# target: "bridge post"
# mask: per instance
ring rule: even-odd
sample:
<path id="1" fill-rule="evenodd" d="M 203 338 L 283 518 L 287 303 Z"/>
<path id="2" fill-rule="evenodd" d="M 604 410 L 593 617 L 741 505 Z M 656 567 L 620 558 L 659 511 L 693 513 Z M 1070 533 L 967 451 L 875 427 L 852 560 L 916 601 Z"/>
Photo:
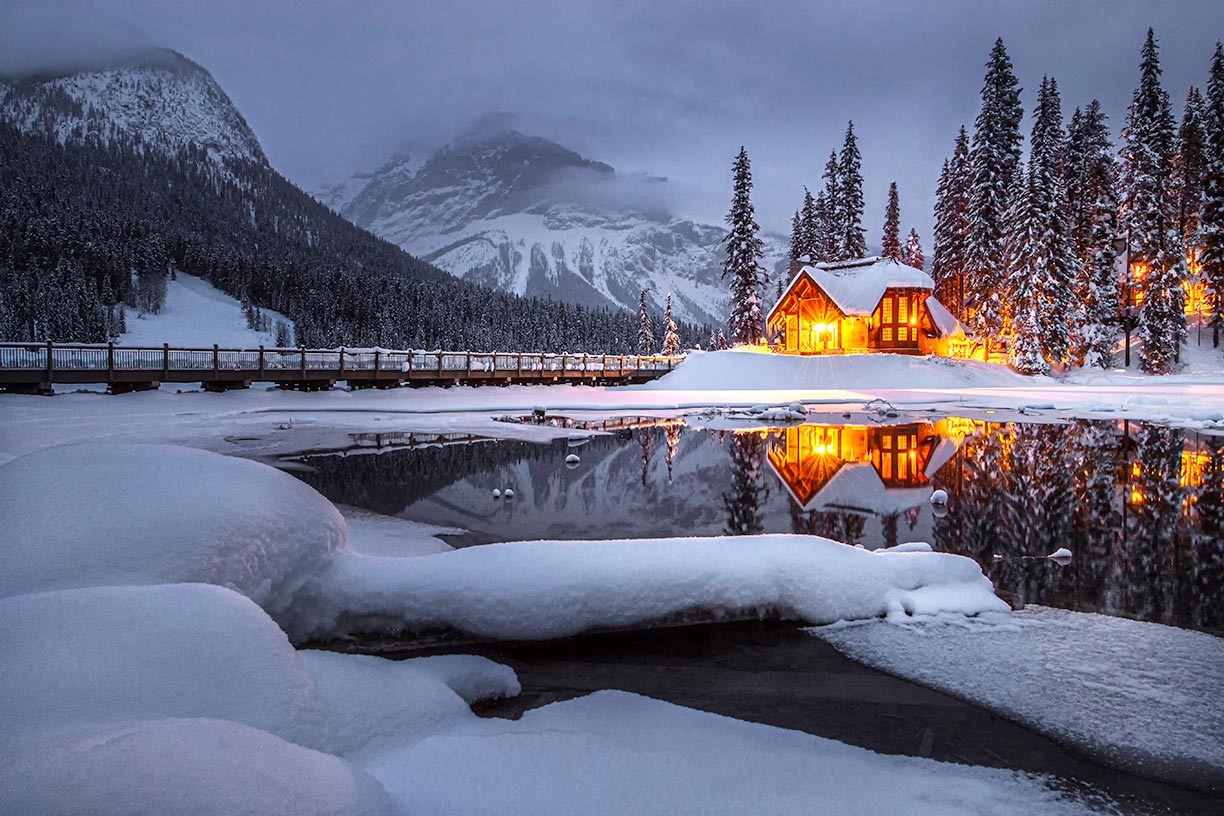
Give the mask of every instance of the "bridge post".
<path id="1" fill-rule="evenodd" d="M 380 349 L 376 348 L 374 352 L 374 379 L 377 383 L 380 367 Z"/>
<path id="2" fill-rule="evenodd" d="M 300 374 L 303 384 L 303 389 L 306 378 L 306 349 L 304 345 L 301 348 Z"/>
<path id="3" fill-rule="evenodd" d="M 108 383 L 114 383 L 114 341 L 108 341 Z"/>
<path id="4" fill-rule="evenodd" d="M 219 372 L 219 349 L 217 344 L 213 344 L 213 369 L 215 375 Z"/>
<path id="5" fill-rule="evenodd" d="M 265 360 L 265 350 L 262 344 L 259 347 L 259 357 L 258 361 L 259 369 L 259 378 L 262 382 L 264 376 Z"/>
<path id="6" fill-rule="evenodd" d="M 342 346 L 339 351 L 339 375 L 338 379 L 344 379 L 344 354 L 345 350 Z"/>
<path id="7" fill-rule="evenodd" d="M 46 369 L 48 388 L 53 384 L 54 369 L 53 352 L 53 344 L 51 340 L 46 341 L 46 352 L 47 362 Z"/>
<path id="8" fill-rule="evenodd" d="M 169 343 L 163 343 L 163 372 L 162 381 L 164 382 L 168 379 L 169 365 Z"/>

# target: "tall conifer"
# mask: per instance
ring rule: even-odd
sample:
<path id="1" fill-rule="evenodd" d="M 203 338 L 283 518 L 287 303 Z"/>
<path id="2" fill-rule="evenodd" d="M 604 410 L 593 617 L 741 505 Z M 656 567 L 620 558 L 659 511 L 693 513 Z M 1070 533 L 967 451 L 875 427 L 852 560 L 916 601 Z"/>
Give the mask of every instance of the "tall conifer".
<path id="1" fill-rule="evenodd" d="M 1224 45 L 1217 42 L 1212 61 L 1205 103 L 1206 150 L 1204 196 L 1200 217 L 1200 252 L 1201 274 L 1207 286 L 1213 330 L 1213 345 L 1219 346 L 1221 332 L 1224 328 Z"/>
<path id="2" fill-rule="evenodd" d="M 839 255 L 842 260 L 859 258 L 866 255 L 865 230 L 862 225 L 864 208 L 863 183 L 861 172 L 861 156 L 851 120 L 847 127 L 841 155 L 838 162 L 838 183 L 840 194 L 839 224 L 842 231 L 839 240 Z"/>
<path id="3" fill-rule="evenodd" d="M 900 239 L 900 220 L 899 197 L 896 182 L 891 181 L 886 208 L 882 241 L 882 256 L 898 260 L 902 259 L 902 247 Z"/>
<path id="4" fill-rule="evenodd" d="M 733 343 L 754 344 L 760 341 L 764 335 L 760 293 L 767 279 L 760 262 L 763 255 L 763 243 L 759 236 L 760 227 L 755 220 L 754 207 L 751 200 L 752 180 L 749 157 L 742 146 L 733 166 L 734 177 L 732 204 L 726 219 L 729 230 L 724 240 L 726 255 L 722 276 L 730 281 L 731 290 L 729 327 Z"/>

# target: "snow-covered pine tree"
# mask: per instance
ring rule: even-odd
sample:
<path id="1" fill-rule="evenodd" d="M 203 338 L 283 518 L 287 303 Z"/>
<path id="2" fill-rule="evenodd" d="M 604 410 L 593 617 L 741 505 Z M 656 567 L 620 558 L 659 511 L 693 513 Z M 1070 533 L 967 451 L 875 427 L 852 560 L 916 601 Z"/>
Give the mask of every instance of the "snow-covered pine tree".
<path id="1" fill-rule="evenodd" d="M 648 288 L 640 291 L 639 306 L 638 350 L 640 354 L 647 355 L 651 354 L 654 347 L 654 334 L 652 328 L 650 315 L 647 302 Z"/>
<path id="2" fill-rule="evenodd" d="M 1073 323 L 1077 310 L 1076 282 L 1079 276 L 1079 262 L 1073 251 L 1064 176 L 1065 137 L 1062 126 L 1061 105 L 1055 79 L 1043 77 L 1034 114 L 1029 165 L 1029 211 L 1035 222 L 1035 262 L 1041 269 L 1036 280 L 1043 353 L 1051 364 L 1065 363 L 1071 351 L 1073 334 L 1078 336 L 1078 319 Z"/>
<path id="3" fill-rule="evenodd" d="M 833 260 L 835 243 L 832 224 L 836 221 L 835 214 L 826 192 L 822 190 L 815 197 L 815 211 L 816 215 L 812 243 L 814 250 L 814 259 L 818 262 L 827 262 Z"/>
<path id="4" fill-rule="evenodd" d="M 1105 115 L 1098 100 L 1092 100 L 1082 112 L 1077 108 L 1068 131 L 1064 177 L 1066 183 L 1072 246 L 1080 262 L 1080 275 L 1075 289 L 1082 306 L 1079 311 L 1081 324 L 1076 353 L 1088 367 L 1109 367 L 1118 331 L 1119 286 L 1115 263 L 1117 259 L 1115 241 L 1120 232 L 1117 185 L 1117 164 Z"/>
<path id="5" fill-rule="evenodd" d="M 964 272 L 968 267 L 968 249 L 971 225 L 970 206 L 973 183 L 973 173 L 970 158 L 970 139 L 963 124 L 959 130 L 949 164 L 949 172 L 944 199 L 944 229 L 942 255 L 942 275 L 945 282 L 945 291 L 956 296 L 942 301 L 946 305 L 956 303 L 955 314 L 963 321 L 967 321 L 965 313 Z"/>
<path id="6" fill-rule="evenodd" d="M 725 350 L 729 348 L 729 344 L 723 330 L 719 329 L 717 334 L 716 343 L 716 348 L 719 350 Z"/>
<path id="7" fill-rule="evenodd" d="M 956 299 L 958 273 L 947 263 L 947 249 L 950 239 L 949 209 L 948 192 L 951 172 L 949 159 L 945 158 L 942 165 L 936 187 L 933 215 L 932 274 L 935 285 L 934 293 L 938 300 L 959 316 Z"/>
<path id="8" fill-rule="evenodd" d="M 1197 257 L 1200 217 L 1203 201 L 1203 191 L 1205 176 L 1206 150 L 1205 112 L 1203 99 L 1197 87 L 1190 86 L 1178 134 L 1178 147 L 1175 160 L 1174 183 L 1177 199 L 1177 215 L 1178 227 L 1183 243 L 1190 257 Z"/>
<path id="9" fill-rule="evenodd" d="M 802 224 L 803 238 L 802 246 L 803 252 L 801 256 L 813 261 L 818 259 L 818 244 L 820 240 L 820 223 L 816 200 L 812 196 L 809 190 L 805 187 L 803 204 L 800 213 L 800 219 Z"/>
<path id="10" fill-rule="evenodd" d="M 900 218 L 899 197 L 896 183 L 894 179 L 890 184 L 886 208 L 882 241 L 882 256 L 902 261 L 902 246 L 900 240 Z"/>
<path id="11" fill-rule="evenodd" d="M 731 312 L 729 323 L 733 341 L 738 344 L 756 344 L 763 338 L 764 332 L 760 293 L 767 279 L 759 259 L 763 258 L 763 246 L 751 199 L 752 181 L 749 157 L 742 146 L 733 165 L 734 178 L 732 204 L 726 219 L 729 229 L 724 241 L 726 252 L 722 277 L 730 280 L 731 298 Z"/>
<path id="12" fill-rule="evenodd" d="M 1177 223 L 1176 200 L 1172 172 L 1176 148 L 1174 125 L 1168 94 L 1161 85 L 1158 53 L 1154 32 L 1150 28 L 1141 53 L 1141 80 L 1129 109 L 1123 156 L 1123 225 L 1129 232 L 1132 264 L 1142 264 L 1146 270 L 1137 282 L 1144 296 L 1139 321 L 1142 369 L 1154 373 L 1167 373 L 1175 368 L 1186 332 L 1183 283 L 1186 273 L 1183 245 Z"/>
<path id="13" fill-rule="evenodd" d="M 1213 330 L 1213 346 L 1219 347 L 1221 331 L 1224 327 L 1224 45 L 1217 42 L 1212 61 L 1205 103 L 1206 150 L 1204 196 L 1200 219 L 1200 254 L 1201 274 L 1207 286 Z"/>
<path id="14" fill-rule="evenodd" d="M 800 211 L 796 210 L 792 219 L 791 230 L 790 254 L 789 258 L 792 263 L 799 261 L 805 254 L 805 239 Z"/>
<path id="15" fill-rule="evenodd" d="M 970 222 L 965 273 L 965 307 L 972 329 L 981 337 L 989 340 L 999 338 L 1002 327 L 1001 305 L 998 297 L 1003 275 L 1003 251 L 1006 228 L 1007 195 L 1020 156 L 1022 111 L 1019 84 L 1001 38 L 996 41 L 987 64 L 987 71 L 981 93 L 982 105 L 976 121 L 970 160 L 972 177 L 969 213 Z"/>
<path id="16" fill-rule="evenodd" d="M 1005 216 L 1006 229 L 1003 256 L 1006 273 L 1007 294 L 1005 319 L 1007 332 L 1010 336 L 1009 363 L 1020 372 L 1027 374 L 1048 374 L 1049 366 L 1043 351 L 1042 314 L 1044 310 L 1043 295 L 1045 268 L 1041 256 L 1041 220 L 1034 205 L 1032 173 L 1026 180 L 1021 165 L 1017 165 L 1008 196 L 1009 206 Z"/>
<path id="17" fill-rule="evenodd" d="M 915 228 L 911 227 L 905 246 L 902 252 L 902 256 L 901 260 L 908 265 L 920 270 L 924 270 L 925 266 L 925 257 L 921 246 L 921 242 L 918 234 Z"/>
<path id="18" fill-rule="evenodd" d="M 1119 301 L 1118 277 L 1115 266 L 1117 258 L 1114 242 L 1119 230 L 1119 216 L 1112 175 L 1107 183 L 1103 184 L 1095 208 L 1095 217 L 1090 243 L 1092 255 L 1084 266 L 1085 284 L 1082 288 L 1083 316 L 1080 344 L 1084 367 L 1110 367 L 1117 336 Z"/>
<path id="19" fill-rule="evenodd" d="M 861 171 L 862 161 L 852 121 L 849 121 L 845 135 L 842 150 L 838 163 L 838 186 L 840 193 L 840 208 L 838 219 L 841 231 L 839 238 L 839 257 L 843 260 L 860 258 L 866 256 L 865 230 L 862 225 L 864 209 L 863 186 Z"/>
<path id="20" fill-rule="evenodd" d="M 897 195 L 897 181 L 889 185 L 889 202 L 884 209 L 884 239 L 880 241 L 881 253 L 886 258 L 893 258 L 901 262 L 901 199 Z"/>
<path id="21" fill-rule="evenodd" d="M 820 211 L 823 230 L 823 244 L 817 248 L 823 261 L 835 261 L 841 259 L 840 250 L 841 237 L 845 231 L 841 222 L 842 212 L 842 199 L 838 159 L 836 151 L 831 151 L 822 176 L 824 182 L 823 197 L 823 207 Z"/>
<path id="22" fill-rule="evenodd" d="M 662 350 L 662 354 L 666 356 L 674 356 L 679 354 L 681 349 L 681 345 L 677 330 L 677 326 L 673 320 L 672 315 L 672 297 L 670 291 L 666 297 L 665 305 L 664 324 L 665 335 Z"/>

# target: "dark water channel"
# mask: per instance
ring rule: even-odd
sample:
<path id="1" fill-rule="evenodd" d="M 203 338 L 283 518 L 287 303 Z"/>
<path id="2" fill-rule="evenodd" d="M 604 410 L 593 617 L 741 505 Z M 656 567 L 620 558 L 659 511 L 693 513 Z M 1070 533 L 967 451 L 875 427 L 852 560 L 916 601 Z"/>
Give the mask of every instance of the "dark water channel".
<path id="1" fill-rule="evenodd" d="M 456 546 L 544 538 L 580 539 L 772 532 L 815 533 L 872 549 L 915 540 L 976 559 L 998 587 L 1016 601 L 1137 618 L 1221 634 L 1224 630 L 1224 437 L 1123 421 L 996 425 L 957 418 L 903 418 L 880 424 L 858 414 L 827 423 L 734 432 L 705 430 L 676 420 L 551 445 L 489 440 L 390 450 L 371 455 L 314 455 L 304 460 L 312 470 L 295 473 L 333 500 L 404 518 L 468 530 L 451 540 Z M 488 707 L 491 716 L 518 716 L 523 710 L 600 689 L 617 688 L 737 718 L 796 729 L 880 751 L 1055 774 L 1075 788 L 1085 785 L 1109 792 L 1133 813 L 1223 813 L 1224 801 L 1110 770 L 1074 755 L 1052 741 L 967 703 L 854 663 L 797 627 L 778 624 L 734 624 L 582 638 L 549 645 L 487 645 L 473 650 L 516 668 L 524 689 L 522 697 Z M 936 514 L 928 501 L 934 488 L 948 491 L 947 513 Z M 1069 564 L 1042 558 L 1062 546 L 1074 552 Z M 492 498 L 509 486 L 515 498 Z"/>

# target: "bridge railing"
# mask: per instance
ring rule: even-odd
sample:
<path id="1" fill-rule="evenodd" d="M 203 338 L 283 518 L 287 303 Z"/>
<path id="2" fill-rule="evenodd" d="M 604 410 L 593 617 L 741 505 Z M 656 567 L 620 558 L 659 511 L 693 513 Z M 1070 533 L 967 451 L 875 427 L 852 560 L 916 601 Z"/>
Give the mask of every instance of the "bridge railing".
<path id="1" fill-rule="evenodd" d="M 562 376 L 595 372 L 611 376 L 637 372 L 669 370 L 684 357 L 551 353 L 470 352 L 374 349 L 235 348 L 138 347 L 104 344 L 0 343 L 0 371 L 137 371 L 264 372 L 306 371 L 351 372 L 402 373 L 409 376 L 434 374 L 442 378 L 455 373 L 484 373 L 492 376 L 556 372 Z"/>

